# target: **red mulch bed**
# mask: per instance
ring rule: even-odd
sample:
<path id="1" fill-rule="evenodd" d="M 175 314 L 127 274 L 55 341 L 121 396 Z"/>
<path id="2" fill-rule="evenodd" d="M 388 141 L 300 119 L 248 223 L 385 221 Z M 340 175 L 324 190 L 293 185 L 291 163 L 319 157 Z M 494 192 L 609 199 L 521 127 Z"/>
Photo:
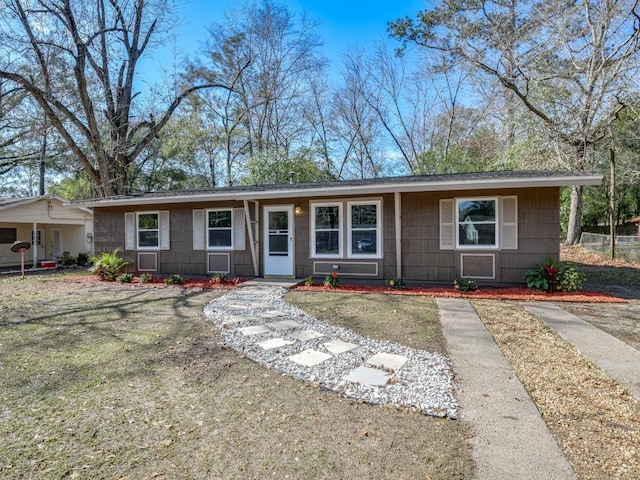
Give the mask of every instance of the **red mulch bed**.
<path id="1" fill-rule="evenodd" d="M 558 292 L 548 293 L 525 288 L 480 288 L 476 291 L 464 292 L 453 288 L 421 287 L 407 287 L 403 289 L 392 289 L 388 287 L 380 286 L 342 285 L 333 289 L 323 286 L 299 286 L 294 288 L 300 291 L 317 291 L 341 293 L 376 293 L 415 296 L 449 297 L 473 299 L 486 299 L 528 301 L 579 302 L 577 303 L 626 303 L 626 300 L 604 293 L 593 291 L 582 291 L 574 293 L 566 292 Z"/>
<path id="2" fill-rule="evenodd" d="M 521 287 L 501 288 L 480 288 L 475 291 L 465 292 L 452 288 L 428 287 L 407 287 L 403 289 L 394 289 L 384 286 L 373 286 L 344 284 L 334 288 L 330 288 L 319 285 L 294 287 L 299 291 L 317 291 L 339 293 L 372 293 L 414 296 L 449 297 L 473 299 L 492 299 L 499 300 L 532 301 L 572 302 L 581 303 L 626 303 L 626 300 L 607 294 L 595 291 L 581 291 L 576 293 L 564 292 L 558 292 L 548 293 Z M 215 283 L 210 279 L 185 278 L 180 286 L 187 288 L 214 289 L 231 289 L 235 287 L 234 282 L 220 283 Z M 155 278 L 152 282 L 140 284 L 136 276 L 131 284 L 127 284 L 136 287 L 167 287 L 161 278 Z M 69 281 L 80 282 L 101 282 L 119 284 L 115 282 L 106 282 L 95 276 L 83 276 L 66 279 Z M 248 280 L 239 279 L 237 283 L 242 283 Z"/>

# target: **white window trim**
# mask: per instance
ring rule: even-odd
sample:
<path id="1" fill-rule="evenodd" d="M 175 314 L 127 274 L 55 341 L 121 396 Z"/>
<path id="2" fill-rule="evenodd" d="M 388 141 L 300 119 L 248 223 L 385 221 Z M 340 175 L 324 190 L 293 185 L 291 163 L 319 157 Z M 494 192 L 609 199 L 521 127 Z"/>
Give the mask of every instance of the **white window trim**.
<path id="1" fill-rule="evenodd" d="M 373 258 L 377 259 L 381 259 L 383 250 L 382 239 L 382 204 L 381 200 L 366 200 L 353 201 L 347 201 L 347 258 L 360 259 L 369 259 Z M 376 241 L 377 253 L 362 253 L 364 254 L 353 253 L 352 246 L 352 221 L 351 208 L 355 205 L 376 205 Z"/>
<path id="2" fill-rule="evenodd" d="M 160 211 L 141 211 L 136 213 L 135 222 L 136 250 L 151 251 L 156 251 L 160 250 L 161 239 L 160 237 L 161 233 L 160 232 L 161 228 L 160 223 Z M 157 231 L 158 245 L 156 246 L 140 246 L 140 239 L 139 232 L 142 231 Z M 157 215 L 157 222 L 158 226 L 157 229 L 139 229 L 139 215 Z"/>
<path id="3" fill-rule="evenodd" d="M 206 250 L 211 251 L 226 251 L 234 249 L 234 208 L 215 208 L 213 209 L 207 209 L 205 213 L 205 242 Z M 225 211 L 230 213 L 231 225 L 230 227 L 218 228 L 214 228 L 217 230 L 230 230 L 230 236 L 231 244 L 228 246 L 210 246 L 209 241 L 210 237 L 209 236 L 210 230 L 213 230 L 209 226 L 209 220 L 208 220 L 210 212 L 220 212 Z"/>
<path id="4" fill-rule="evenodd" d="M 343 244 L 344 230 L 343 225 L 344 221 L 343 210 L 343 202 L 310 202 L 310 208 L 311 212 L 310 219 L 310 246 L 311 258 L 343 258 L 344 251 Z M 316 253 L 316 207 L 334 207 L 338 207 L 338 254 L 320 254 Z M 319 231 L 328 231 L 320 229 Z"/>
<path id="5" fill-rule="evenodd" d="M 455 199 L 455 233 L 456 249 L 463 250 L 500 250 L 500 230 L 501 226 L 500 217 L 500 197 L 460 197 Z M 466 201 L 486 201 L 488 200 L 494 201 L 495 207 L 495 220 L 492 222 L 473 222 L 480 224 L 493 224 L 495 227 L 495 245 L 468 245 L 460 243 L 460 233 L 459 203 Z"/>

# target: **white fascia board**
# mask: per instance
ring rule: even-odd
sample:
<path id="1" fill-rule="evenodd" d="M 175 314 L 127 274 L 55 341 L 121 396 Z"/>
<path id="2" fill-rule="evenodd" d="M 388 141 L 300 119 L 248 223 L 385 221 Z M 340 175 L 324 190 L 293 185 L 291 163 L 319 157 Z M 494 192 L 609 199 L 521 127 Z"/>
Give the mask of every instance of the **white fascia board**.
<path id="1" fill-rule="evenodd" d="M 135 205 L 151 205 L 175 203 L 187 203 L 276 199 L 287 199 L 305 197 L 329 197 L 347 195 L 371 195 L 387 193 L 425 192 L 463 190 L 478 190 L 555 187 L 576 185 L 580 186 L 593 185 L 600 185 L 604 176 L 600 174 L 577 176 L 573 175 L 549 177 L 544 177 L 485 179 L 458 181 L 387 183 L 358 185 L 342 185 L 338 183 L 330 186 L 324 185 L 316 187 L 307 185 L 302 188 L 295 188 L 260 190 L 258 186 L 255 190 L 228 192 L 210 192 L 193 195 L 172 195 L 153 197 L 127 197 L 119 199 L 107 199 L 85 204 L 94 208 Z M 80 205 L 72 204 L 72 206 L 80 207 Z"/>

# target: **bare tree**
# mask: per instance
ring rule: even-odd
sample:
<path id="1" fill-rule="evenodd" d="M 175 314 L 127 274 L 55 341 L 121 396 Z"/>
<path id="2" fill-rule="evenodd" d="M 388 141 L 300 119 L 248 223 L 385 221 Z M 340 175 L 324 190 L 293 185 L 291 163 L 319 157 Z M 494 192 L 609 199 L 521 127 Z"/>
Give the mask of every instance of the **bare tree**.
<path id="1" fill-rule="evenodd" d="M 143 150 L 149 146 L 183 100 L 194 91 L 219 85 L 212 83 L 181 87 L 171 98 L 157 98 L 155 111 L 140 112 L 135 109 L 141 92 L 136 91 L 135 76 L 140 60 L 171 14 L 166 1 L 140 0 L 96 0 L 88 3 L 80 0 L 2 0 L 3 17 L 0 32 L 3 54 L 0 76 L 25 90 L 36 101 L 50 123 L 73 153 L 75 158 L 103 195 L 127 194 L 130 190 L 129 171 Z"/>
<path id="2" fill-rule="evenodd" d="M 391 34 L 404 42 L 412 42 L 466 64 L 496 80 L 536 117 L 571 153 L 566 167 L 579 171 L 587 169 L 594 146 L 606 139 L 609 126 L 623 105 L 630 79 L 638 73 L 639 19 L 637 0 L 525 1 L 520 0 L 498 1 L 468 1 L 446 2 L 427 11 L 419 12 L 417 22 L 407 18 L 390 23 Z M 582 186 L 572 188 L 567 244 L 579 241 L 582 204 Z"/>

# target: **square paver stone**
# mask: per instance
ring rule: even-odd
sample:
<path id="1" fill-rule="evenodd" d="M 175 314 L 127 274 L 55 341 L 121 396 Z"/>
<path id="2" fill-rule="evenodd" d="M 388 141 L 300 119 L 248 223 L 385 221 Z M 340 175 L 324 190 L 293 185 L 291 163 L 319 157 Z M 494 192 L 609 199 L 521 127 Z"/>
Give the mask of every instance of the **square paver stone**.
<path id="1" fill-rule="evenodd" d="M 250 326 L 237 329 L 245 336 L 258 334 L 267 333 L 271 332 L 271 330 L 263 325 L 258 325 L 254 326 Z"/>
<path id="2" fill-rule="evenodd" d="M 288 357 L 290 360 L 301 365 L 310 367 L 318 364 L 332 357 L 333 356 L 313 349 L 307 349 L 297 354 Z"/>
<path id="3" fill-rule="evenodd" d="M 323 344 L 323 346 L 326 350 L 332 354 L 337 355 L 351 350 L 357 347 L 358 345 L 352 343 L 339 340 L 334 340 Z"/>
<path id="4" fill-rule="evenodd" d="M 303 330 L 290 333 L 289 336 L 303 342 L 306 341 L 322 337 L 325 335 L 321 333 L 313 330 Z"/>
<path id="5" fill-rule="evenodd" d="M 296 328 L 300 326 L 301 325 L 297 322 L 292 320 L 285 320 L 281 321 L 277 321 L 268 323 L 266 325 L 275 330 L 284 330 Z"/>
<path id="6" fill-rule="evenodd" d="M 372 365 L 382 368 L 397 370 L 401 368 L 408 360 L 408 358 L 404 356 L 400 355 L 385 353 L 378 353 L 369 358 L 365 363 Z"/>
<path id="7" fill-rule="evenodd" d="M 343 378 L 345 380 L 354 383 L 358 383 L 370 386 L 383 386 L 387 384 L 388 376 L 386 372 L 378 369 L 361 365 Z"/>
<path id="8" fill-rule="evenodd" d="M 269 350 L 282 347 L 288 345 L 292 344 L 295 342 L 279 337 L 258 342 L 257 345 L 265 350 Z"/>
<path id="9" fill-rule="evenodd" d="M 258 317 L 251 315 L 239 315 L 233 314 L 229 316 L 229 322 L 236 323 L 241 323 L 252 320 L 254 320 Z"/>
<path id="10" fill-rule="evenodd" d="M 279 310 L 272 310 L 270 311 L 260 312 L 257 314 L 264 318 L 269 318 L 284 317 L 288 315 L 284 312 Z"/>

